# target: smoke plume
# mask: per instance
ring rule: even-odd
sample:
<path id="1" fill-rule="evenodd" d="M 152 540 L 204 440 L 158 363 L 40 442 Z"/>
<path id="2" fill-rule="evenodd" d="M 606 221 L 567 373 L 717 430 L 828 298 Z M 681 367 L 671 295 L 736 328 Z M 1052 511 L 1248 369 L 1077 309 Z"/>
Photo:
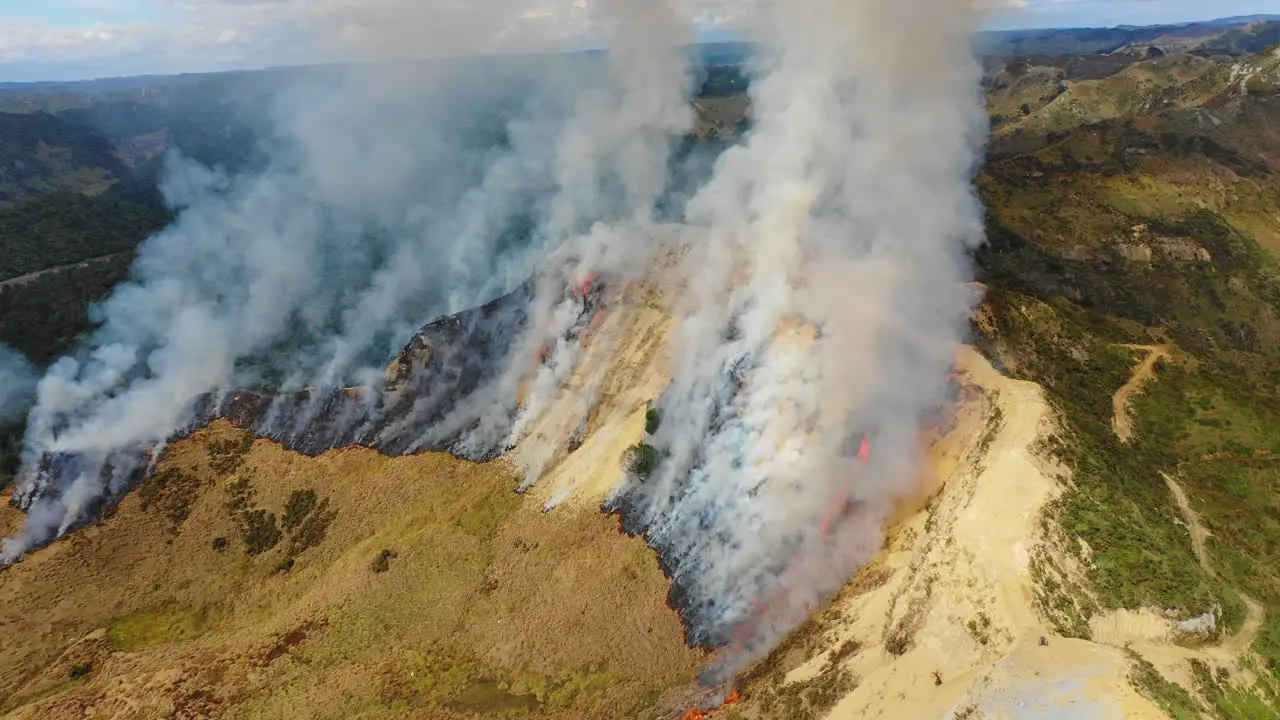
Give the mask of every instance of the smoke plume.
<path id="1" fill-rule="evenodd" d="M 687 222 L 702 231 L 689 249 L 687 292 L 675 377 L 659 405 L 665 420 L 653 442 L 664 458 L 647 481 L 619 489 L 615 501 L 663 553 L 694 642 L 732 648 L 706 678 L 717 683 L 761 655 L 878 552 L 893 503 L 915 489 L 919 434 L 928 416 L 944 403 L 947 372 L 970 311 L 965 252 L 982 239 L 979 209 L 970 182 L 986 121 L 978 92 L 979 70 L 970 52 L 972 10 L 957 0 L 791 0 L 762 5 L 756 28 L 762 49 L 752 87 L 755 127 L 746 142 L 722 155 L 713 177 L 687 207 Z"/>
<path id="2" fill-rule="evenodd" d="M 4 345 L 0 345 L 0 422 L 12 420 L 27 412 L 34 398 L 38 376 L 33 366 L 22 354 Z"/>
<path id="3" fill-rule="evenodd" d="M 24 497 L 32 506 L 29 527 L 0 554 L 7 561 L 76 523 L 120 478 L 127 461 L 189 422 L 196 397 L 246 384 L 291 390 L 361 384 L 377 396 L 387 361 L 426 319 L 484 302 L 534 275 L 531 305 L 504 374 L 431 428 L 410 428 L 425 438 L 466 431 L 461 447 L 521 446 L 527 486 L 535 483 L 586 421 L 605 378 L 599 371 L 566 388 L 565 379 L 580 366 L 582 325 L 598 300 L 580 289 L 598 275 L 616 285 L 645 276 L 658 257 L 678 259 L 679 292 L 667 299 L 679 318 L 671 385 L 657 401 L 664 421 L 652 441 L 661 459 L 650 476 L 618 487 L 609 502 L 660 551 L 694 642 L 731 649 L 704 679 L 715 685 L 763 654 L 878 551 L 893 503 L 915 488 L 919 431 L 945 400 L 948 369 L 971 307 L 966 252 L 982 239 L 979 211 L 970 183 L 986 123 L 970 43 L 976 20 L 969 0 L 762 0 L 738 5 L 761 52 L 752 64 L 753 129 L 726 152 L 673 219 L 656 211 L 670 187 L 690 184 L 669 176 L 675 144 L 692 127 L 688 44 L 695 36 L 689 13 L 660 0 L 572 3 L 608 39 L 611 51 L 601 64 L 578 57 L 366 66 L 313 74 L 282 97 L 265 171 L 232 178 L 175 157 L 164 190 L 180 219 L 144 245 L 132 278 L 101 309 L 102 325 L 77 355 L 60 360 L 41 382 L 31 420 Z M 408 25 L 385 13 L 397 2 L 378 0 L 376 20 L 337 34 L 378 48 L 377 28 L 389 28 L 388 45 L 407 40 Z M 34 467 L 50 455 L 72 459 L 51 488 L 34 481 Z M 560 436 L 539 432 L 550 412 L 568 406 L 571 417 Z M 519 391 L 533 377 L 514 426 L 509 422 Z M 593 352 L 619 340 L 605 335 L 593 338 Z M 466 30 L 503 26 L 492 17 Z"/>
<path id="4" fill-rule="evenodd" d="M 23 535 L 5 542 L 0 561 L 11 561 L 90 516 L 102 498 L 121 489 L 147 453 L 191 420 L 194 403 L 203 396 L 244 385 L 289 390 L 368 385 L 376 396 L 388 361 L 426 320 L 485 302 L 522 283 L 548 253 L 599 221 L 644 217 L 663 186 L 667 145 L 687 122 L 687 72 L 671 55 L 692 34 L 671 31 L 667 3 L 624 0 L 593 10 L 619 50 L 604 69 L 593 56 L 498 57 L 369 64 L 301 72 L 276 102 L 274 134 L 262 141 L 269 161 L 261 172 L 234 177 L 173 155 L 162 190 L 179 219 L 143 244 L 131 278 L 97 309 L 100 326 L 77 352 L 56 362 L 41 381 L 30 422 L 22 485 L 16 500 L 30 511 Z M 417 4 L 382 1 L 371 6 L 361 32 L 393 27 L 396 6 L 421 17 Z M 467 18 L 466 33 L 490 26 L 520 3 L 481 3 Z M 434 36 L 446 37 L 454 10 L 423 18 Z M 63 458 L 55 473 L 41 472 L 51 458 Z M 473 415 L 493 408 L 477 401 L 469 410 Z M 449 419 L 465 427 L 478 418 Z"/>

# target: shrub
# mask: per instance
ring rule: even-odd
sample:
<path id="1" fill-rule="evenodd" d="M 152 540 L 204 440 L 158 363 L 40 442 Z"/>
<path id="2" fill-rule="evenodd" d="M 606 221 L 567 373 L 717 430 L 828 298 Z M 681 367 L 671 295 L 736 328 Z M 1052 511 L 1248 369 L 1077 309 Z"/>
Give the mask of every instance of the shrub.
<path id="1" fill-rule="evenodd" d="M 242 517 L 243 524 L 242 529 L 246 551 L 250 556 L 258 555 L 273 548 L 280 542 L 282 535 L 277 523 L 277 516 L 262 509 L 258 509 L 250 511 L 246 511 Z"/>
<path id="2" fill-rule="evenodd" d="M 283 527 L 286 531 L 290 531 L 299 526 L 311 511 L 315 508 L 317 501 L 317 496 L 314 490 L 300 490 L 292 492 L 286 504 L 285 511 L 281 521 Z"/>
<path id="3" fill-rule="evenodd" d="M 209 466 L 219 476 L 228 476 L 237 471 L 243 462 L 245 456 L 251 448 L 254 440 L 253 436 L 246 432 L 241 432 L 234 438 L 215 441 L 208 448 Z"/>
<path id="4" fill-rule="evenodd" d="M 291 534 L 292 547 L 291 554 L 296 554 L 318 545 L 324 540 L 328 526 L 337 514 L 328 509 L 328 501 L 326 497 L 299 524 L 296 531 Z"/>
<path id="5" fill-rule="evenodd" d="M 383 549 L 375 559 L 371 565 L 371 570 L 375 573 L 382 573 L 388 571 L 390 566 L 390 560 L 397 557 L 397 553 L 390 549 Z"/>
<path id="6" fill-rule="evenodd" d="M 646 413 L 646 421 L 645 430 L 647 435 L 653 435 L 658 429 L 661 423 L 661 414 L 658 409 L 650 407 Z"/>
<path id="7" fill-rule="evenodd" d="M 226 491 L 228 498 L 225 506 L 232 513 L 240 513 L 248 509 L 253 500 L 253 491 L 250 483 L 247 478 L 242 478 L 233 482 L 228 486 Z"/>
<path id="8" fill-rule="evenodd" d="M 192 506 L 199 497 L 201 483 L 197 477 L 174 468 L 169 468 L 154 474 L 143 483 L 139 491 L 142 511 L 147 511 L 152 507 L 158 507 L 170 522 L 174 532 L 189 517 Z"/>
<path id="9" fill-rule="evenodd" d="M 628 451 L 625 463 L 627 470 L 642 480 L 646 479 L 656 467 L 660 459 L 660 455 L 657 449 L 645 443 L 632 446 Z"/>

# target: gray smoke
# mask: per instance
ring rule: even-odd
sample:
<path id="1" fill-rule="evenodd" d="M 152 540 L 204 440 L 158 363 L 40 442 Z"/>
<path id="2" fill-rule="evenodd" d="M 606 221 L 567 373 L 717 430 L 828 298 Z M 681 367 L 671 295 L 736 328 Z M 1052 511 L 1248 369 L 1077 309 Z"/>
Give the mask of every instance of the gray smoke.
<path id="1" fill-rule="evenodd" d="M 187 420 L 193 397 L 247 381 L 296 387 L 378 382 L 386 359 L 423 320 L 489 299 L 542 267 L 529 322 L 506 375 L 425 434 L 472 430 L 464 445 L 521 441 L 527 484 L 535 483 L 569 438 L 531 434 L 550 411 L 568 401 L 584 421 L 605 378 L 597 373 L 566 389 L 583 351 L 578 326 L 589 301 L 563 292 L 597 273 L 617 284 L 644 276 L 659 254 L 678 259 L 676 354 L 671 385 L 658 402 L 665 421 L 653 440 L 663 459 L 649 479 L 618 488 L 613 499 L 664 555 L 694 641 L 732 646 L 709 679 L 720 682 L 762 654 L 878 551 L 894 501 L 915 489 L 919 430 L 945 399 L 947 372 L 971 306 L 966 251 L 982 240 L 979 210 L 970 182 L 986 123 L 970 41 L 977 19 L 968 0 L 759 0 L 751 5 L 751 29 L 764 50 L 753 71 L 753 132 L 721 157 L 677 226 L 659 223 L 653 208 L 665 189 L 673 141 L 690 127 L 689 66 L 681 46 L 693 37 L 687 15 L 659 0 L 617 0 L 557 6 L 605 30 L 613 50 L 603 66 L 566 58 L 420 66 L 380 65 L 321 75 L 294 87 L 282 101 L 268 169 L 251 177 L 228 177 L 175 159 L 165 193 L 183 211 L 178 222 L 145 245 L 132 279 L 104 307 L 105 322 L 76 358 L 63 358 L 43 380 L 31 419 L 30 463 L 51 452 L 72 453 L 81 462 L 58 493 L 24 487 L 37 501 L 27 530 L 0 554 L 6 560 L 75 522 L 114 479 L 101 470 L 119 452 L 160 443 Z M 412 31 L 388 12 L 399 0 L 377 0 L 370 23 L 329 18 L 322 30 L 377 49 L 379 28 L 388 28 L 387 46 L 410 42 Z M 503 419 L 530 374 L 533 380 L 513 434 Z M 448 17 L 414 9 L 423 23 Z"/>
<path id="2" fill-rule="evenodd" d="M 755 30 L 764 50 L 752 88 L 755 128 L 746 142 L 721 156 L 713 178 L 690 203 L 687 221 L 704 232 L 689 248 L 684 319 L 673 383 L 659 403 L 665 420 L 653 442 L 665 457 L 647 482 L 617 492 L 671 566 L 694 641 L 732 646 L 710 678 L 719 682 L 761 655 L 878 552 L 893 503 L 913 491 L 918 476 L 918 436 L 928 416 L 945 402 L 947 373 L 971 307 L 966 251 L 981 241 L 980 209 L 970 185 L 985 126 L 977 65 L 969 51 L 974 12 L 960 0 L 791 0 L 762 5 Z M 864 439 L 874 449 L 866 464 L 857 458 Z"/>
<path id="3" fill-rule="evenodd" d="M 38 375 L 34 367 L 21 353 L 0 343 L 0 421 L 10 421 L 26 413 L 34 399 Z"/>
<path id="4" fill-rule="evenodd" d="M 683 120 L 671 99 L 688 92 L 669 56 L 651 68 L 650 40 L 671 48 L 692 35 L 659 35 L 665 4 L 626 0 L 597 11 L 625 61 L 603 67 L 591 56 L 501 57 L 362 65 L 303 73 L 278 99 L 265 170 L 231 177 L 176 156 L 170 159 L 163 188 L 166 198 L 180 213 L 175 223 L 143 244 L 131 278 L 100 307 L 101 325 L 78 352 L 55 363 L 38 385 L 18 501 L 29 505 L 29 520 L 21 536 L 5 542 L 0 561 L 13 561 L 34 545 L 65 532 L 90 513 L 101 496 L 118 489 L 141 458 L 191 420 L 193 402 L 202 395 L 248 384 L 293 389 L 372 385 L 375 391 L 390 358 L 424 321 L 487 301 L 525 280 L 551 251 L 598 221 L 644 216 L 664 184 L 666 145 Z M 394 27 L 397 7 L 430 28 L 432 37 L 448 38 L 454 10 L 427 13 L 414 3 L 381 1 L 368 6 L 367 22 L 325 16 L 318 31 L 359 28 L 362 48 L 382 46 L 361 33 Z M 469 11 L 465 34 L 489 27 L 521 4 L 498 1 Z M 55 488 L 39 485 L 37 467 L 50 456 L 75 458 L 57 475 Z"/>

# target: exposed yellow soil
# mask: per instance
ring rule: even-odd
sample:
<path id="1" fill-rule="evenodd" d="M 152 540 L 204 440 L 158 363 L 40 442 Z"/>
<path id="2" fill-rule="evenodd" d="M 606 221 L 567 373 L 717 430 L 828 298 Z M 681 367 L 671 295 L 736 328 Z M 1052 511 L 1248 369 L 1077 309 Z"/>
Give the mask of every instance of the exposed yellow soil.
<path id="1" fill-rule="evenodd" d="M 1145 384 L 1154 377 L 1155 368 L 1157 363 L 1171 356 L 1172 346 L 1166 345 L 1153 346 L 1131 345 L 1123 345 L 1123 347 L 1148 353 L 1134 368 L 1128 381 L 1113 395 L 1113 406 L 1114 410 L 1113 427 L 1117 436 L 1122 442 L 1127 443 L 1131 440 L 1133 432 L 1132 419 L 1128 412 L 1131 399 L 1136 395 L 1141 393 Z"/>
<path id="2" fill-rule="evenodd" d="M 833 673 L 847 670 L 855 686 L 841 694 L 825 716 L 834 720 L 959 717 L 1018 718 L 1033 712 L 1071 718 L 1163 718 L 1162 713 L 1132 688 L 1127 679 L 1130 664 L 1122 649 L 1091 642 L 1056 637 L 1037 610 L 1030 561 L 1043 541 L 1040 520 L 1044 505 L 1059 493 L 1057 470 L 1036 454 L 1036 444 L 1052 427 L 1046 402 L 1038 385 L 1004 378 L 972 348 L 963 348 L 956 361 L 963 394 L 953 427 L 930 447 L 930 464 L 941 486 L 932 499 L 893 529 L 885 552 L 858 575 L 806 631 L 815 638 L 808 651 L 789 659 L 784 682 L 763 678 L 748 687 L 738 712 L 749 718 L 771 718 L 770 699 L 784 697 L 789 688 L 817 688 Z M 857 650 L 830 662 L 840 647 Z"/>
<path id="3" fill-rule="evenodd" d="M 1247 608 L 1247 615 L 1241 630 L 1233 635 L 1224 639 L 1216 648 L 1209 648 L 1221 661 L 1234 662 L 1251 647 L 1265 619 L 1265 610 L 1262 604 L 1243 593 L 1238 593 Z M 1201 566 L 1209 573 L 1216 575 L 1216 571 L 1212 564 L 1205 547 L 1205 542 L 1211 534 L 1202 524 L 1198 515 L 1191 506 L 1188 497 L 1180 484 L 1172 477 L 1165 473 L 1161 473 L 1178 507 L 1190 534 L 1195 554 Z"/>

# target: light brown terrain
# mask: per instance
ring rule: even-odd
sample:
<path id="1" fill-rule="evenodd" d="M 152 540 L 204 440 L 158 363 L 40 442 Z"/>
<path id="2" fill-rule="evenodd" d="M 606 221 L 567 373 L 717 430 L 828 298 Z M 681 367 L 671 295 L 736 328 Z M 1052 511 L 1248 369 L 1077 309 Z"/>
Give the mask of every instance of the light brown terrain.
<path id="1" fill-rule="evenodd" d="M 1132 439 L 1133 433 L 1132 418 L 1129 413 L 1129 404 L 1134 396 L 1141 393 L 1145 384 L 1154 377 L 1156 365 L 1161 361 L 1169 358 L 1173 347 L 1165 345 L 1155 346 L 1123 345 L 1127 348 L 1148 353 L 1135 367 L 1128 382 L 1117 391 L 1113 397 L 1113 405 L 1114 411 L 1113 426 L 1117 436 L 1122 442 L 1127 443 Z"/>
<path id="2" fill-rule="evenodd" d="M 258 440 L 235 472 L 222 476 L 210 469 L 207 447 L 238 432 L 222 423 L 170 448 L 163 467 L 181 469 L 195 480 L 187 519 L 175 527 L 164 511 L 179 506 L 162 497 L 144 511 L 141 491 L 128 496 L 113 516 L 36 554 L 0 574 L 0 699 L 6 717 L 32 719 L 194 717 L 314 718 L 500 716 L 508 711 L 536 709 L 539 717 L 643 717 L 667 689 L 687 685 L 703 655 L 683 645 L 681 621 L 665 604 L 667 584 L 643 541 L 618 533 L 616 520 L 593 509 L 542 513 L 536 501 L 513 493 L 515 479 L 505 464 L 478 465 L 435 454 L 393 459 L 355 448 L 308 459 Z M 321 543 L 298 553 L 291 570 L 278 570 L 290 540 L 255 558 L 246 555 L 240 531 L 227 507 L 228 489 L 238 477 L 250 480 L 256 505 L 281 513 L 292 490 L 314 489 L 334 514 Z M 394 551 L 382 573 L 374 570 L 383 549 Z M 6 531 L 16 525 L 13 511 L 5 510 Z M 215 549 L 216 538 L 227 538 L 228 548 Z"/>
<path id="3" fill-rule="evenodd" d="M 665 603 L 668 586 L 644 541 L 622 535 L 598 504 L 618 476 L 622 452 L 643 436 L 645 405 L 666 384 L 669 317 L 652 287 L 622 292 L 587 343 L 585 361 L 531 435 L 549 441 L 524 444 L 509 460 L 479 465 L 437 454 L 392 459 L 358 448 L 305 458 L 262 440 L 239 446 L 240 432 L 223 422 L 171 447 L 159 472 L 109 517 L 0 573 L 0 706 L 11 718 L 449 718 L 453 717 L 674 718 L 705 654 L 685 646 L 679 618 Z M 1193 659 L 1219 666 L 1237 662 L 1261 626 L 1261 608 L 1252 603 L 1244 630 L 1216 645 L 1181 645 L 1170 621 L 1148 610 L 1101 613 L 1090 620 L 1091 640 L 1057 636 L 1049 617 L 1042 575 L 1052 572 L 1088 590 L 1084 575 L 1046 530 L 1044 508 L 1062 492 L 1071 475 L 1042 451 L 1057 428 L 1040 386 L 1003 377 L 973 348 L 957 352 L 958 406 L 928 444 L 921 503 L 905 506 L 880 556 L 741 681 L 742 700 L 713 718 L 1014 718 L 1033 708 L 1071 718 L 1158 718 L 1164 715 L 1129 682 L 1134 650 L 1169 677 L 1185 682 Z M 230 503 L 274 513 L 283 524 L 295 491 L 315 490 L 320 532 L 288 531 L 260 556 L 246 553 L 253 536 Z M 542 481 L 529 494 L 516 495 L 517 465 L 541 469 Z M 560 440 L 588 411 L 587 437 L 571 454 Z M 1203 563 L 1203 536 L 1183 496 L 1179 501 Z M 15 530 L 21 516 L 6 507 L 0 529 Z"/>

